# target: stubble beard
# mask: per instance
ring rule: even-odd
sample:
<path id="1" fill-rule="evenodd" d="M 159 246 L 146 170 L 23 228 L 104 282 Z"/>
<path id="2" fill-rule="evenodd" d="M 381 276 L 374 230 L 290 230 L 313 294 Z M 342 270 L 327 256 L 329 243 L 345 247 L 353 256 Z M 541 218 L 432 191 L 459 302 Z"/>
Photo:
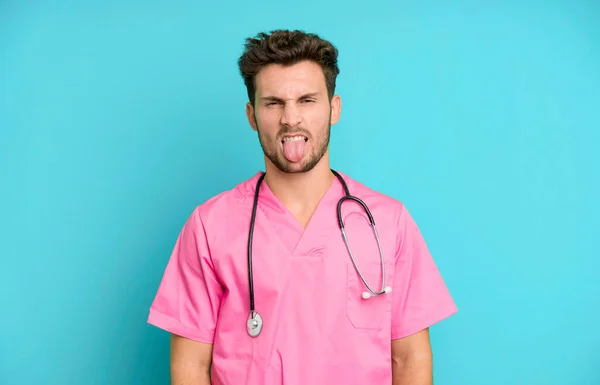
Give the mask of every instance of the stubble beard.
<path id="1" fill-rule="evenodd" d="M 303 160 L 301 165 L 288 161 L 279 150 L 280 144 L 277 139 L 270 140 L 262 134 L 257 122 L 257 130 L 260 144 L 264 154 L 270 162 L 274 165 L 281 171 L 285 173 L 303 173 L 311 171 L 320 161 L 327 151 L 329 145 L 331 129 L 331 125 L 329 121 L 324 137 L 315 139 L 311 138 L 309 140 L 313 141 L 313 148 L 310 154 Z M 288 132 L 296 132 L 299 130 L 291 130 L 283 127 L 278 133 L 277 137 Z"/>

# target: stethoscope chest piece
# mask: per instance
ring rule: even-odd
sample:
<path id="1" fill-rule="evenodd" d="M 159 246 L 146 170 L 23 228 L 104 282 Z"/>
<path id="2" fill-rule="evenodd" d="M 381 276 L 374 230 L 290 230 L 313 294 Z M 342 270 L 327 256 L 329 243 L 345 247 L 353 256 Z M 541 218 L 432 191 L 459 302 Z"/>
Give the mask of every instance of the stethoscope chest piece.
<path id="1" fill-rule="evenodd" d="M 251 337 L 255 337 L 259 335 L 262 329 L 263 323 L 263 322 L 262 318 L 258 312 L 254 311 L 250 313 L 250 314 L 247 321 L 247 329 L 248 333 Z"/>

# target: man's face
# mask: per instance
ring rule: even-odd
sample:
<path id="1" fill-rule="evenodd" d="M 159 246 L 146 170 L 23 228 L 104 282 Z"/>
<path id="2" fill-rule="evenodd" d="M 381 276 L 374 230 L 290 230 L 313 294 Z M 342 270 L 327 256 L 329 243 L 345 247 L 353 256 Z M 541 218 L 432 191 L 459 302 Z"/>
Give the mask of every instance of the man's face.
<path id="1" fill-rule="evenodd" d="M 256 93 L 255 106 L 248 104 L 246 110 L 248 119 L 253 129 L 258 131 L 260 144 L 267 159 L 282 172 L 293 173 L 310 171 L 327 154 L 330 134 L 330 127 L 339 120 L 341 102 L 339 96 L 335 96 L 329 101 L 324 74 L 319 65 L 308 60 L 288 67 L 274 64 L 264 67 L 256 77 Z"/>

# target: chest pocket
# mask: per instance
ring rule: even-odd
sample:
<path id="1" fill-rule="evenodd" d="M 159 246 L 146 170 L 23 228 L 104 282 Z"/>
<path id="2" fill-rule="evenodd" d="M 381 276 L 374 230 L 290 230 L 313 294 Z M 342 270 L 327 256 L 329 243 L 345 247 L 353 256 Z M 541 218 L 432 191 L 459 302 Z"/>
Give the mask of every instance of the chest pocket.
<path id="1" fill-rule="evenodd" d="M 391 319 L 391 293 L 384 294 L 366 299 L 362 298 L 362 292 L 370 292 L 362 281 L 352 262 L 348 262 L 347 267 L 347 274 L 346 313 L 349 320 L 356 329 L 365 329 L 380 330 L 386 327 L 389 323 Z M 381 263 L 358 264 L 358 266 L 364 278 L 374 291 L 379 291 L 381 288 Z M 391 284 L 389 277 L 388 267 L 386 265 L 386 286 Z"/>

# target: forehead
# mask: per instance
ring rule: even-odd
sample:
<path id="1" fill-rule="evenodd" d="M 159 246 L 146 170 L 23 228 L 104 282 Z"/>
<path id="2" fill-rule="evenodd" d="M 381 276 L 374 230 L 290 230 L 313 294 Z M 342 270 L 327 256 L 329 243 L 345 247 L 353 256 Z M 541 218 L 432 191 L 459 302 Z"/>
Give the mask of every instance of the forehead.
<path id="1" fill-rule="evenodd" d="M 288 66 L 284 66 L 279 64 L 270 64 L 261 69 L 257 75 L 255 80 L 257 96 L 275 96 L 289 98 L 293 98 L 307 93 L 320 92 L 326 92 L 326 86 L 324 73 L 319 65 L 311 61 L 305 61 Z"/>

